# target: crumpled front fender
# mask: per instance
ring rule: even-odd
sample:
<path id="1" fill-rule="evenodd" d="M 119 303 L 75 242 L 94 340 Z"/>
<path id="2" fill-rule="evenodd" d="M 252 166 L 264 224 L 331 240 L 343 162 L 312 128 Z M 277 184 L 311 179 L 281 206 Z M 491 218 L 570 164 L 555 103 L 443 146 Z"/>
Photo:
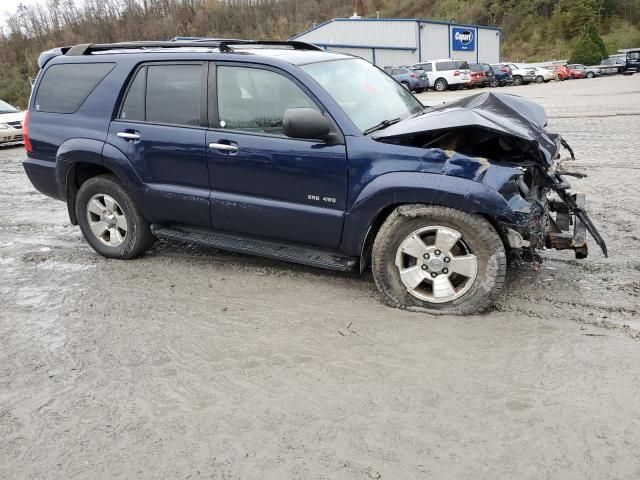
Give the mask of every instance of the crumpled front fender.
<path id="1" fill-rule="evenodd" d="M 522 229 L 526 228 L 535 212 L 530 203 L 521 197 L 513 180 L 514 176 L 522 173 L 517 168 L 496 166 L 490 163 L 479 165 L 474 174 L 470 174 L 469 164 L 470 158 L 462 159 L 458 157 L 459 162 L 454 162 L 449 165 L 450 170 L 442 174 L 418 172 L 393 172 L 381 175 L 369 183 L 361 192 L 350 211 L 346 214 L 344 231 L 341 250 L 351 255 L 359 255 L 369 230 L 379 216 L 391 207 L 403 204 L 420 203 L 449 207 L 470 213 L 486 216 L 501 224 L 518 226 Z M 467 162 L 466 168 L 461 165 L 462 161 Z M 466 172 L 466 178 L 459 176 Z"/>

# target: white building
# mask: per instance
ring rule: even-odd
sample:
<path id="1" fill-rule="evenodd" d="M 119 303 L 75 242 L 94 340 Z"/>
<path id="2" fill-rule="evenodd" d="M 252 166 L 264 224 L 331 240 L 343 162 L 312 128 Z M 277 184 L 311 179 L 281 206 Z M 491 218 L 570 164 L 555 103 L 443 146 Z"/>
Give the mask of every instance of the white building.
<path id="1" fill-rule="evenodd" d="M 500 55 L 502 33 L 501 28 L 416 19 L 364 18 L 337 18 L 316 26 L 291 38 L 291 40 L 298 40 L 312 43 L 327 49 L 359 56 L 381 67 L 408 65 L 432 59 L 454 58 L 472 62 L 497 63 L 501 60 Z"/>

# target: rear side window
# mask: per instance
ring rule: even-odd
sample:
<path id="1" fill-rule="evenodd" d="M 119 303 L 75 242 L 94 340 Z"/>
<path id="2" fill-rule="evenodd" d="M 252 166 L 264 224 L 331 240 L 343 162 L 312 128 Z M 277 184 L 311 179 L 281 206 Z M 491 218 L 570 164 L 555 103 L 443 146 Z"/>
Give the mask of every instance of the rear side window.
<path id="1" fill-rule="evenodd" d="M 170 65 L 151 65 L 140 69 L 130 84 L 118 116 L 121 120 L 138 121 L 144 121 L 152 123 L 197 126 L 201 126 L 201 105 L 203 81 L 202 65 L 180 64 Z"/>
<path id="2" fill-rule="evenodd" d="M 86 64 L 63 64 L 53 65 L 47 69 L 40 84 L 35 100 L 35 110 L 41 112 L 70 114 L 77 111 L 95 88 L 116 65 L 112 63 L 88 63 Z"/>
<path id="3" fill-rule="evenodd" d="M 146 111 L 146 121 L 156 123 L 163 123 L 200 126 L 200 119 L 202 84 L 203 79 L 201 65 L 167 65 L 165 66 L 149 66 L 147 76 Z"/>

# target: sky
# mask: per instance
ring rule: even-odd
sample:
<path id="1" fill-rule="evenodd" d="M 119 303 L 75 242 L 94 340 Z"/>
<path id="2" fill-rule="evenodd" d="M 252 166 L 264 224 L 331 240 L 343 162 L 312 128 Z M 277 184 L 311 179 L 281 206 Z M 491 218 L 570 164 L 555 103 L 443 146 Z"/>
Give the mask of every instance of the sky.
<path id="1" fill-rule="evenodd" d="M 40 0 L 0 0 L 0 17 L 4 22 L 4 18 L 7 13 L 15 13 L 19 4 L 24 4 L 26 5 L 36 3 Z"/>

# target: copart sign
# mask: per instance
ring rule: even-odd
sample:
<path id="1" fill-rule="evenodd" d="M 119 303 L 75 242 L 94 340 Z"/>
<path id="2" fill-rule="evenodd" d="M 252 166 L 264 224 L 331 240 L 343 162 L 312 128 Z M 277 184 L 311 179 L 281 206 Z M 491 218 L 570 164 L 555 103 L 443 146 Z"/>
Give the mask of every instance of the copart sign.
<path id="1" fill-rule="evenodd" d="M 467 28 L 458 28 L 454 27 L 451 32 L 452 38 L 452 49 L 455 51 L 475 51 L 475 39 L 476 33 L 475 29 Z"/>

